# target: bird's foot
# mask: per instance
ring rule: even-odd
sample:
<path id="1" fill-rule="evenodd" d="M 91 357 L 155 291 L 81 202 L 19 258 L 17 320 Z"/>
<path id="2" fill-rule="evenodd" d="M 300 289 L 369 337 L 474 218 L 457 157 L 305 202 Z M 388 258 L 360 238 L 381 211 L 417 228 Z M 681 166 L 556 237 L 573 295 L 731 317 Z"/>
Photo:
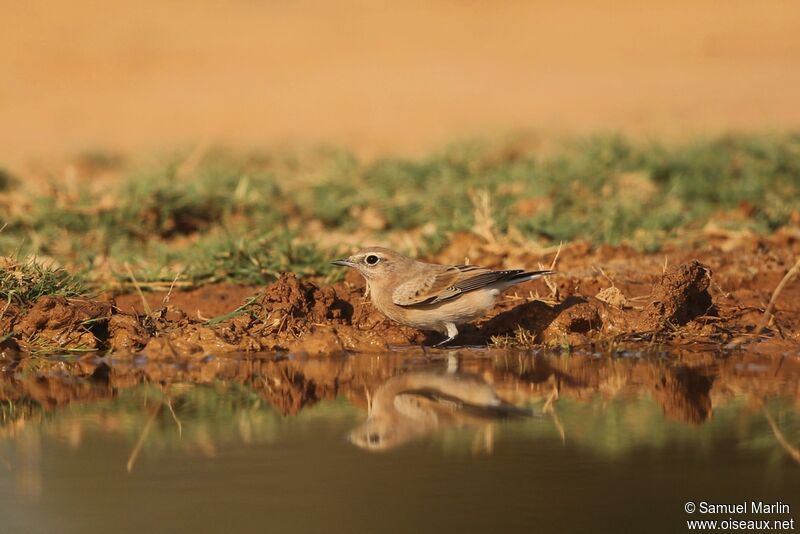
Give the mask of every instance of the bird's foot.
<path id="1" fill-rule="evenodd" d="M 450 336 L 452 337 L 448 337 L 442 341 L 433 345 L 433 347 L 441 347 L 454 340 L 455 338 L 455 336 Z"/>
<path id="2" fill-rule="evenodd" d="M 454 340 L 458 333 L 457 326 L 453 323 L 447 323 L 445 326 L 446 334 L 447 338 L 440 342 L 434 345 L 434 347 L 440 347 Z"/>

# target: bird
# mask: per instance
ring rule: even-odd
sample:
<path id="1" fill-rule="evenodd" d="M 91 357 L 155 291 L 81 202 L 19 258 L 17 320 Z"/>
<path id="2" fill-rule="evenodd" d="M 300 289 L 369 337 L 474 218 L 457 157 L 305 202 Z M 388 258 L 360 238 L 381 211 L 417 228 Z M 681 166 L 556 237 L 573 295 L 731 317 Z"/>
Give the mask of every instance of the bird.
<path id="1" fill-rule="evenodd" d="M 493 307 L 498 296 L 508 287 L 554 273 L 549 270 L 528 271 L 524 269 L 494 270 L 474 265 L 444 265 L 421 262 L 387 248 L 379 247 L 368 247 L 346 258 L 331 261 L 334 265 L 352 268 L 359 272 L 366 280 L 368 294 L 373 305 L 386 316 L 395 322 L 421 330 L 438 332 L 445 336 L 444 340 L 434 346 L 442 346 L 454 340 L 458 334 L 458 326 L 471 322 L 481 317 Z"/>

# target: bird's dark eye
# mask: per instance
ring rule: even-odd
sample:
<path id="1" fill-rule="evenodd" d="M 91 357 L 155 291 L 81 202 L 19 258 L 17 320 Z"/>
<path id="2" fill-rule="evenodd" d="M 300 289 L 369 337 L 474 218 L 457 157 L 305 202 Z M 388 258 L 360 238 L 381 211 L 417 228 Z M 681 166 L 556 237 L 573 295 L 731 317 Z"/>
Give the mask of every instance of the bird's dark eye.
<path id="1" fill-rule="evenodd" d="M 373 255 L 370 255 L 366 256 L 365 261 L 368 265 L 376 265 L 380 260 L 379 256 Z"/>

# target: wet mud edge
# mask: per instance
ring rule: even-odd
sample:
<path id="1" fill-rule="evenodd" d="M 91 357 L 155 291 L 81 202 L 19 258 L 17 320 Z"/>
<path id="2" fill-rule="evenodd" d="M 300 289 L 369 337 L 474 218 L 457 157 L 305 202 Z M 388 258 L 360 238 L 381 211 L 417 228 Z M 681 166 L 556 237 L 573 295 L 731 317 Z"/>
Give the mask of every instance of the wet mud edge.
<path id="1" fill-rule="evenodd" d="M 137 294 L 94 299 L 43 297 L 24 310 L 11 305 L 0 319 L 0 329 L 7 333 L 1 347 L 4 353 L 25 353 L 33 350 L 141 352 L 151 358 L 256 351 L 288 351 L 311 354 L 331 354 L 343 352 L 379 352 L 395 346 L 431 344 L 441 340 L 437 334 L 422 332 L 390 322 L 367 301 L 362 278 L 351 272 L 343 282 L 322 286 L 287 273 L 265 288 L 218 285 L 166 295 L 147 294 L 149 314 Z M 763 313 L 763 304 L 778 277 L 774 276 L 747 283 L 740 272 L 726 272 L 720 281 L 710 265 L 698 259 L 689 259 L 664 270 L 636 268 L 613 279 L 607 272 L 582 268 L 554 277 L 549 286 L 540 280 L 524 284 L 499 299 L 496 309 L 482 321 L 462 328 L 459 344 L 474 345 L 575 347 L 601 343 L 654 341 L 726 343 L 735 336 L 748 335 Z M 797 347 L 798 312 L 785 308 L 761 338 L 783 346 Z M 731 270 L 723 255 L 714 261 Z M 723 289 L 737 284 L 739 293 Z M 786 301 L 796 302 L 792 293 Z M 755 282 L 765 287 L 753 288 Z"/>

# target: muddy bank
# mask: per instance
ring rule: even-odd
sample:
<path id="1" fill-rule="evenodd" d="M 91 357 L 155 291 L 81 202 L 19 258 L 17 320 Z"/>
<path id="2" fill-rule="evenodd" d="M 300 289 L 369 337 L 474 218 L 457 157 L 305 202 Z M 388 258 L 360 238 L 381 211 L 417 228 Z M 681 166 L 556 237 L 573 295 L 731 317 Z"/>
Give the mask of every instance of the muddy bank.
<path id="1" fill-rule="evenodd" d="M 492 313 L 474 325 L 465 326 L 457 342 L 467 345 L 580 347 L 591 345 L 609 347 L 630 342 L 673 343 L 711 343 L 720 346 L 741 335 L 766 350 L 795 351 L 800 347 L 800 282 L 794 281 L 785 287 L 766 330 L 757 337 L 752 331 L 763 315 L 771 294 L 800 251 L 798 236 L 778 234 L 770 237 L 691 250 L 671 249 L 656 255 L 643 255 L 625 247 L 592 248 L 580 242 L 564 248 L 557 259 L 558 276 L 517 286 L 502 298 Z M 365 297 L 362 277 L 350 272 L 344 282 L 323 286 L 287 273 L 267 288 L 215 285 L 188 291 L 121 296 L 92 299 L 43 297 L 24 310 L 12 304 L 0 318 L 5 353 L 82 351 L 145 352 L 148 357 L 156 358 L 249 351 L 287 351 L 311 354 L 384 351 L 391 347 L 436 343 L 439 335 L 422 332 L 392 323 L 375 310 Z M 490 243 L 470 234 L 456 235 L 450 247 L 433 260 L 457 263 L 467 257 L 474 263 L 495 267 L 551 265 L 553 254 L 535 255 Z"/>

